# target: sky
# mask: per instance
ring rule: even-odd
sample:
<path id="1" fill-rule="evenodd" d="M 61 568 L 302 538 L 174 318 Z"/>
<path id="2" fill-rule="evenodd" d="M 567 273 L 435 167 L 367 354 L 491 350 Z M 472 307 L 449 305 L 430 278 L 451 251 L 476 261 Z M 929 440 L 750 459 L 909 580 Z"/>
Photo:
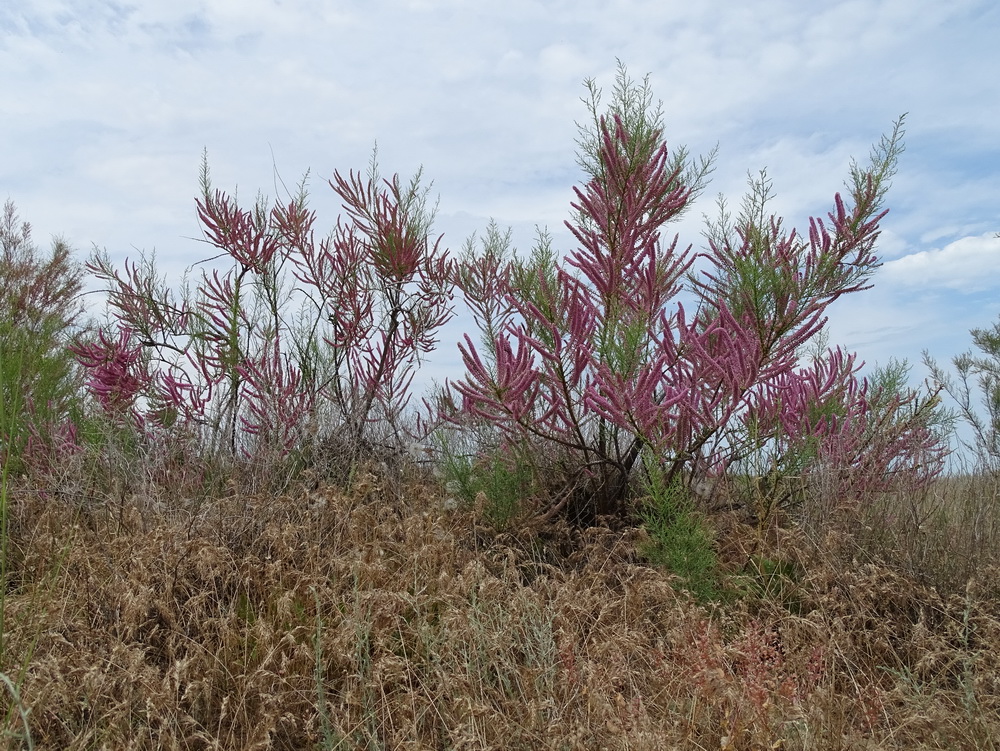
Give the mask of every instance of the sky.
<path id="1" fill-rule="evenodd" d="M 312 202 L 322 228 L 333 227 L 339 206 L 326 182 L 335 170 L 366 169 L 376 141 L 382 173 L 408 177 L 421 167 L 439 201 L 435 230 L 454 251 L 492 220 L 512 228 L 518 248 L 528 251 L 537 226 L 548 228 L 560 253 L 574 249 L 563 223 L 581 174 L 575 158 L 577 125 L 586 119 L 584 79 L 592 78 L 610 94 L 619 60 L 662 101 L 667 142 L 701 155 L 719 147 L 713 180 L 694 208 L 674 227 L 683 245 L 703 246 L 703 216 L 715 216 L 718 195 L 738 207 L 749 175 L 766 167 L 777 197 L 771 207 L 791 226 L 806 228 L 809 216 L 825 216 L 847 176 L 852 157 L 864 163 L 873 144 L 906 112 L 906 148 L 891 190 L 878 251 L 884 261 L 871 290 L 845 298 L 830 309 L 830 341 L 854 351 L 870 365 L 906 358 L 918 383 L 928 374 L 919 362 L 924 349 L 944 364 L 971 346 L 970 328 L 990 326 L 1000 314 L 1000 7 L 994 0 L 863 0 L 835 2 L 698 0 L 503 0 L 162 0 L 139 2 L 84 0 L 4 0 L 0 5 L 0 200 L 12 199 L 42 245 L 60 235 L 84 257 L 96 246 L 117 262 L 154 250 L 160 272 L 173 280 L 206 255 L 195 210 L 200 161 L 206 149 L 214 185 L 250 200 L 260 191 L 273 198 L 309 171 Z M 458 318 L 419 377 L 423 380 L 462 377 L 455 342 L 468 319 Z"/>

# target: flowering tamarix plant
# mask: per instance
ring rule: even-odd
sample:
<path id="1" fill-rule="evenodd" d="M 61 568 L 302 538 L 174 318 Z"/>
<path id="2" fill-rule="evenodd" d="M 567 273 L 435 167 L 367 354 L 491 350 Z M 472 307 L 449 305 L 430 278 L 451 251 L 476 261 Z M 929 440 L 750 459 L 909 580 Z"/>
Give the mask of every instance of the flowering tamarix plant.
<path id="1" fill-rule="evenodd" d="M 247 210 L 233 197 L 212 188 L 205 165 L 197 211 L 206 241 L 222 253 L 213 268 L 203 270 L 197 283 L 176 294 L 157 276 L 152 259 L 125 263 L 124 274 L 114 268 L 105 254 L 95 254 L 88 268 L 108 284 L 111 324 L 94 342 L 77 346 L 79 361 L 88 369 L 90 390 L 104 408 L 146 430 L 183 429 L 197 434 L 211 450 L 250 455 L 277 447 L 283 453 L 300 441 L 321 416 L 327 433 L 338 433 L 352 446 L 371 439 L 374 425 L 394 430 L 408 399 L 413 374 L 421 356 L 435 347 L 437 331 L 451 316 L 452 262 L 429 234 L 432 217 L 418 176 L 408 184 L 379 178 L 374 163 L 369 176 L 336 173 L 329 184 L 341 199 L 345 213 L 329 237 L 316 239 L 314 212 L 308 209 L 304 184 L 287 203 L 269 207 L 261 200 Z"/>
<path id="2" fill-rule="evenodd" d="M 578 246 L 559 263 L 544 241 L 526 262 L 486 253 L 487 282 L 472 270 L 459 274 L 459 284 L 485 337 L 479 347 L 467 335 L 461 349 L 468 375 L 453 385 L 460 413 L 499 428 L 509 446 L 533 444 L 547 461 L 546 475 L 561 477 L 561 488 L 542 511 L 546 517 L 567 509 L 577 519 L 622 512 L 636 470 L 655 466 L 669 482 L 701 475 L 721 476 L 764 454 L 776 468 L 794 451 L 799 459 L 810 446 L 813 460 L 843 464 L 855 492 L 868 488 L 888 466 L 905 468 L 917 482 L 940 469 L 940 453 L 919 409 L 903 420 L 904 406 L 916 403 L 915 393 L 873 394 L 868 384 L 857 378 L 853 359 L 834 349 L 803 368 L 799 354 L 824 328 L 828 306 L 843 295 L 866 289 L 879 263 L 874 251 L 886 191 L 901 149 L 902 122 L 874 149 L 869 167 L 852 166 L 849 198 L 837 195 L 827 219 L 812 219 L 805 237 L 766 213 L 770 187 L 765 175 L 756 180 L 736 221 L 722 208 L 720 219 L 709 226 L 707 250 L 697 254 L 662 236 L 666 225 L 687 209 L 711 167 L 709 160 L 695 166 L 682 150 L 672 157 L 663 139 L 660 112 L 651 108 L 648 84 L 637 86 L 621 72 L 611 109 L 597 115 L 598 94 L 591 83 L 593 126 L 583 132 L 581 159 L 588 179 L 575 190 L 574 218 L 566 223 Z"/>

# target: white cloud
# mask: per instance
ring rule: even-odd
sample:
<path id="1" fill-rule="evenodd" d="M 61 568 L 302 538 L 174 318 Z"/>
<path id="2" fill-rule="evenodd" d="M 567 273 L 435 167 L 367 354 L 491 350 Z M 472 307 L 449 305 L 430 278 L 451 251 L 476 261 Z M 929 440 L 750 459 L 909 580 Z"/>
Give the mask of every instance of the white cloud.
<path id="1" fill-rule="evenodd" d="M 942 247 L 920 251 L 886 262 L 880 272 L 881 279 L 888 284 L 925 289 L 944 288 L 967 293 L 1000 288 L 1000 240 L 993 233 L 975 236 L 963 237 Z"/>

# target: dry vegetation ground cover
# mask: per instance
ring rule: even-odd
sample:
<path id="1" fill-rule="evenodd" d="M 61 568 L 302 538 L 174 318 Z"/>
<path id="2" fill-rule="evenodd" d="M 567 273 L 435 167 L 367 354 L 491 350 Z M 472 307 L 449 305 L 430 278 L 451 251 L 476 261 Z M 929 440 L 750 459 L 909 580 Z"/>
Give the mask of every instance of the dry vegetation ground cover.
<path id="1" fill-rule="evenodd" d="M 3 603 L 3 671 L 12 681 L 4 695 L 4 747 L 50 749 L 919 749 L 997 748 L 1000 729 L 1000 580 L 995 484 L 982 480 L 942 480 L 920 499 L 895 499 L 848 524 L 835 518 L 762 530 L 725 515 L 711 517 L 728 595 L 717 603 L 696 603 L 669 572 L 650 566 L 641 555 L 644 531 L 626 526 L 498 532 L 473 508 L 451 508 L 432 478 L 359 471 L 348 485 L 294 489 L 278 496 L 230 487 L 216 497 L 185 500 L 176 486 L 59 498 L 25 482 L 8 486 L 10 579 Z"/>

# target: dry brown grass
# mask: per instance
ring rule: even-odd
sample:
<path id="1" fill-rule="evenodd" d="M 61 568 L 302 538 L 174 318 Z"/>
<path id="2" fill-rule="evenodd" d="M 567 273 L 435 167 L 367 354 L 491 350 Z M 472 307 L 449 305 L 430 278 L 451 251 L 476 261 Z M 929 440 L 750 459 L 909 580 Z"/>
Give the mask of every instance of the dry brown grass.
<path id="1" fill-rule="evenodd" d="M 932 587 L 902 565 L 858 555 L 860 541 L 832 532 L 822 545 L 811 544 L 801 532 L 777 530 L 762 542 L 754 530 L 717 520 L 727 542 L 720 551 L 736 582 L 761 583 L 764 572 L 747 564 L 768 558 L 789 563 L 782 587 L 741 587 L 747 594 L 708 610 L 675 591 L 669 574 L 646 565 L 636 554 L 642 531 L 550 529 L 543 534 L 497 535 L 467 510 L 445 510 L 439 492 L 426 480 L 386 483 L 373 473 L 360 473 L 346 491 L 324 486 L 277 497 L 235 491 L 188 507 L 134 496 L 104 507 L 94 498 L 68 505 L 25 486 L 11 487 L 11 578 L 5 601 L 2 668 L 18 687 L 36 749 L 994 749 L 1000 736 L 1000 572 L 981 567 L 968 585 L 951 591 Z M 6 748 L 27 747 L 10 691 L 4 694 Z"/>
<path id="2" fill-rule="evenodd" d="M 871 557 L 896 561 L 904 572 L 922 583 L 942 591 L 961 591 L 970 579 L 976 579 L 984 586 L 993 586 L 993 594 L 1000 594 L 1000 580 L 986 575 L 985 570 L 1000 565 L 1000 478 L 992 475 L 967 475 L 942 478 L 921 493 L 890 496 L 875 504 L 856 520 L 855 529 L 858 546 L 868 551 Z"/>

